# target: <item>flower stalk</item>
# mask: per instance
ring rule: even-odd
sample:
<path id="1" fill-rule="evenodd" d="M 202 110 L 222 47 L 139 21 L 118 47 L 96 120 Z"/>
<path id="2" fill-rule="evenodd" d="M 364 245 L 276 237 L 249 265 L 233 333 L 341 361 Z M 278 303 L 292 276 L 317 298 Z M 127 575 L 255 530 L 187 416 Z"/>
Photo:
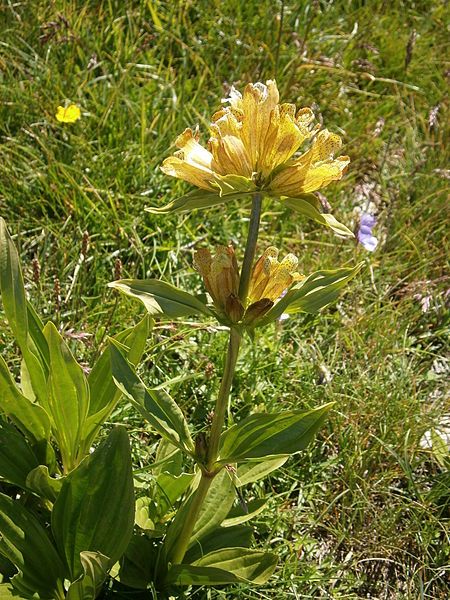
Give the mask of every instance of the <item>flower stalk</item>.
<path id="1" fill-rule="evenodd" d="M 177 564 L 181 563 L 188 548 L 190 539 L 203 504 L 210 486 L 215 476 L 219 471 L 213 470 L 218 457 L 220 438 L 224 424 L 227 407 L 238 356 L 242 335 L 236 328 L 231 327 L 221 383 L 215 407 L 211 428 L 207 453 L 206 468 L 202 469 L 202 476 L 198 487 L 194 493 L 191 504 L 172 556 L 172 563 Z M 262 194 L 254 193 L 252 200 L 252 207 L 243 264 L 240 277 L 239 294 L 242 304 L 246 302 L 259 231 L 262 202 Z"/>

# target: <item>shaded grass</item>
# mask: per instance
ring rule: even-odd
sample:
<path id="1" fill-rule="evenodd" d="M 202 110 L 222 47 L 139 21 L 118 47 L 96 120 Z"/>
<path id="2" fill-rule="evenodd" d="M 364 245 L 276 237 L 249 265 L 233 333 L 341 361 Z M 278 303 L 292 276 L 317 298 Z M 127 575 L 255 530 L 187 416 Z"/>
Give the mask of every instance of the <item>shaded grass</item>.
<path id="1" fill-rule="evenodd" d="M 212 2 L 35 2 L 5 5 L 0 8 L 4 33 L 0 46 L 0 211 L 16 234 L 31 298 L 41 313 L 55 319 L 62 328 L 92 334 L 85 344 L 73 341 L 77 355 L 87 362 L 107 329 L 113 332 L 137 320 L 140 308 L 122 297 L 118 303 L 106 286 L 120 267 L 124 276 L 164 278 L 199 293 L 202 285 L 191 267 L 193 245 L 234 242 L 241 253 L 248 220 L 248 206 L 237 205 L 186 216 L 156 217 L 142 211 L 149 204 L 161 205 L 187 188 L 162 176 L 157 167 L 173 147 L 173 139 L 186 127 L 198 123 L 203 131 L 228 86 L 276 76 L 283 99 L 313 107 L 320 122 L 341 134 L 353 164 L 344 181 L 324 191 L 338 218 L 351 226 L 357 223 L 355 207 L 372 209 L 378 216 L 379 249 L 372 256 L 350 241 L 343 241 L 271 203 L 265 206 L 260 248 L 270 243 L 299 255 L 303 272 L 351 264 L 366 257 L 369 266 L 337 304 L 315 319 L 293 318 L 259 335 L 256 345 L 245 344 L 235 384 L 233 418 L 243 418 L 249 411 L 312 406 L 334 399 L 337 407 L 315 445 L 264 482 L 245 491 L 247 497 L 273 495 L 257 526 L 259 545 L 276 549 L 282 559 L 275 578 L 265 587 L 189 592 L 191 598 L 448 598 L 448 512 L 433 501 L 429 491 L 443 468 L 432 452 L 419 444 L 425 432 L 441 423 L 445 409 L 446 328 L 445 295 L 448 283 L 444 260 L 448 250 L 444 201 L 448 178 L 446 151 L 446 39 L 444 2 L 282 2 Z M 225 335 L 204 324 L 158 324 L 141 371 L 150 382 L 181 378 L 171 389 L 197 430 L 203 428 L 217 390 Z M 150 433 L 142 440 L 140 419 L 125 405 L 114 416 L 130 425 L 137 460 L 148 461 Z M 83 118 L 70 127 L 56 123 L 54 113 L 65 98 L 81 105 Z M 1 328 L 0 344 L 13 365 L 19 366 L 9 333 Z M 86 260 L 79 259 L 85 230 L 90 235 Z M 407 46 L 415 30 L 416 39 L 406 66 Z M 420 301 L 431 295 L 430 308 L 424 313 Z M 438 106 L 436 123 L 430 125 L 430 112 Z"/>

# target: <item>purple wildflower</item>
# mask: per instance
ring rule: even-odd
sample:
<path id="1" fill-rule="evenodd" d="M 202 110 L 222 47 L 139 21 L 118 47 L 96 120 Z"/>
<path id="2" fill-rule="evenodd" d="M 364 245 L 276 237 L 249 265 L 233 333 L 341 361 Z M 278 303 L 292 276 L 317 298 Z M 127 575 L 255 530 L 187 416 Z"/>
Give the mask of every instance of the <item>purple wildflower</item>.
<path id="1" fill-rule="evenodd" d="M 361 213 L 359 228 L 357 235 L 358 242 L 363 245 L 365 249 L 371 252 L 375 250 L 378 244 L 378 239 L 372 235 L 372 228 L 376 225 L 377 221 L 375 217 L 368 213 Z"/>

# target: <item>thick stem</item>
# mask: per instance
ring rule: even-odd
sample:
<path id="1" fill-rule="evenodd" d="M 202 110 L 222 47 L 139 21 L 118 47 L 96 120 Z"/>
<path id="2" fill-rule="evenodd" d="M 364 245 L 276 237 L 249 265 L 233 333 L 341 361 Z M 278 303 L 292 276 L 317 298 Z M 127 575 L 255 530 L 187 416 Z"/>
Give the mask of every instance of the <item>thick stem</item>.
<path id="1" fill-rule="evenodd" d="M 241 339 L 241 335 L 235 330 L 231 328 L 227 353 L 224 367 L 224 371 L 219 392 L 216 403 L 213 421 L 211 427 L 207 458 L 207 470 L 211 470 L 217 458 L 219 446 L 220 437 L 224 423 L 227 406 L 238 355 Z"/>
<path id="2" fill-rule="evenodd" d="M 231 328 L 221 384 L 215 407 L 214 416 L 210 433 L 206 465 L 206 469 L 203 473 L 198 487 L 195 492 L 171 559 L 172 564 L 181 563 L 188 548 L 190 539 L 197 519 L 206 496 L 215 474 L 213 468 L 218 456 L 220 439 L 225 420 L 226 412 L 241 341 L 241 335 L 236 329 Z M 255 255 L 260 222 L 262 199 L 262 194 L 255 193 L 252 200 L 252 209 L 243 264 L 240 277 L 239 297 L 244 305 L 247 297 L 252 267 Z"/>
<path id="3" fill-rule="evenodd" d="M 252 202 L 252 208 L 246 246 L 242 268 L 240 277 L 239 294 L 240 299 L 245 307 L 248 292 L 251 274 L 256 251 L 256 247 L 260 224 L 262 201 L 262 194 L 258 192 L 253 195 Z"/>
<path id="4" fill-rule="evenodd" d="M 196 522 L 210 486 L 213 480 L 213 477 L 206 477 L 202 475 L 198 488 L 195 490 L 193 498 L 185 519 L 183 528 L 178 538 L 171 560 L 172 564 L 177 564 L 181 563 L 188 548 L 190 539 Z"/>

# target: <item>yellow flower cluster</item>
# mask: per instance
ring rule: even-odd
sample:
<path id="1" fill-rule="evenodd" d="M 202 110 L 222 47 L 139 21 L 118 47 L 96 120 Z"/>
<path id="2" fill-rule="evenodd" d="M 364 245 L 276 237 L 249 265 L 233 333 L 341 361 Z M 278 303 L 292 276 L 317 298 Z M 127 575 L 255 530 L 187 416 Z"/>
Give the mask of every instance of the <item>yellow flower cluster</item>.
<path id="1" fill-rule="evenodd" d="M 319 132 L 320 125 L 313 126 L 314 115 L 309 107 L 297 111 L 294 104 L 279 104 L 279 94 L 275 81 L 265 83 L 247 84 L 242 95 L 233 88 L 228 105 L 214 114 L 210 128 L 210 137 L 207 149 L 199 143 L 198 132 L 188 128 L 175 140 L 179 151 L 164 161 L 161 168 L 167 174 L 184 180 L 200 188 L 211 191 L 218 191 L 222 182 L 230 176 L 236 176 L 230 191 L 241 191 L 263 190 L 272 195 L 294 197 L 317 190 L 341 178 L 350 160 L 347 156 L 333 157 L 342 145 L 340 137 L 325 130 Z M 296 157 L 297 151 L 311 139 L 310 149 Z"/>
<path id="2" fill-rule="evenodd" d="M 253 268 L 248 295 L 242 304 L 238 297 L 239 281 L 239 271 L 233 246 L 218 246 L 214 256 L 206 249 L 199 249 L 194 256 L 194 264 L 204 280 L 205 286 L 219 312 L 227 317 L 233 322 L 238 322 L 242 319 L 244 324 L 251 324 L 256 319 L 266 313 L 292 284 L 304 278 L 296 270 L 299 260 L 292 254 L 288 254 L 282 261 L 278 261 L 279 250 L 273 246 L 268 248 L 256 262 Z"/>

